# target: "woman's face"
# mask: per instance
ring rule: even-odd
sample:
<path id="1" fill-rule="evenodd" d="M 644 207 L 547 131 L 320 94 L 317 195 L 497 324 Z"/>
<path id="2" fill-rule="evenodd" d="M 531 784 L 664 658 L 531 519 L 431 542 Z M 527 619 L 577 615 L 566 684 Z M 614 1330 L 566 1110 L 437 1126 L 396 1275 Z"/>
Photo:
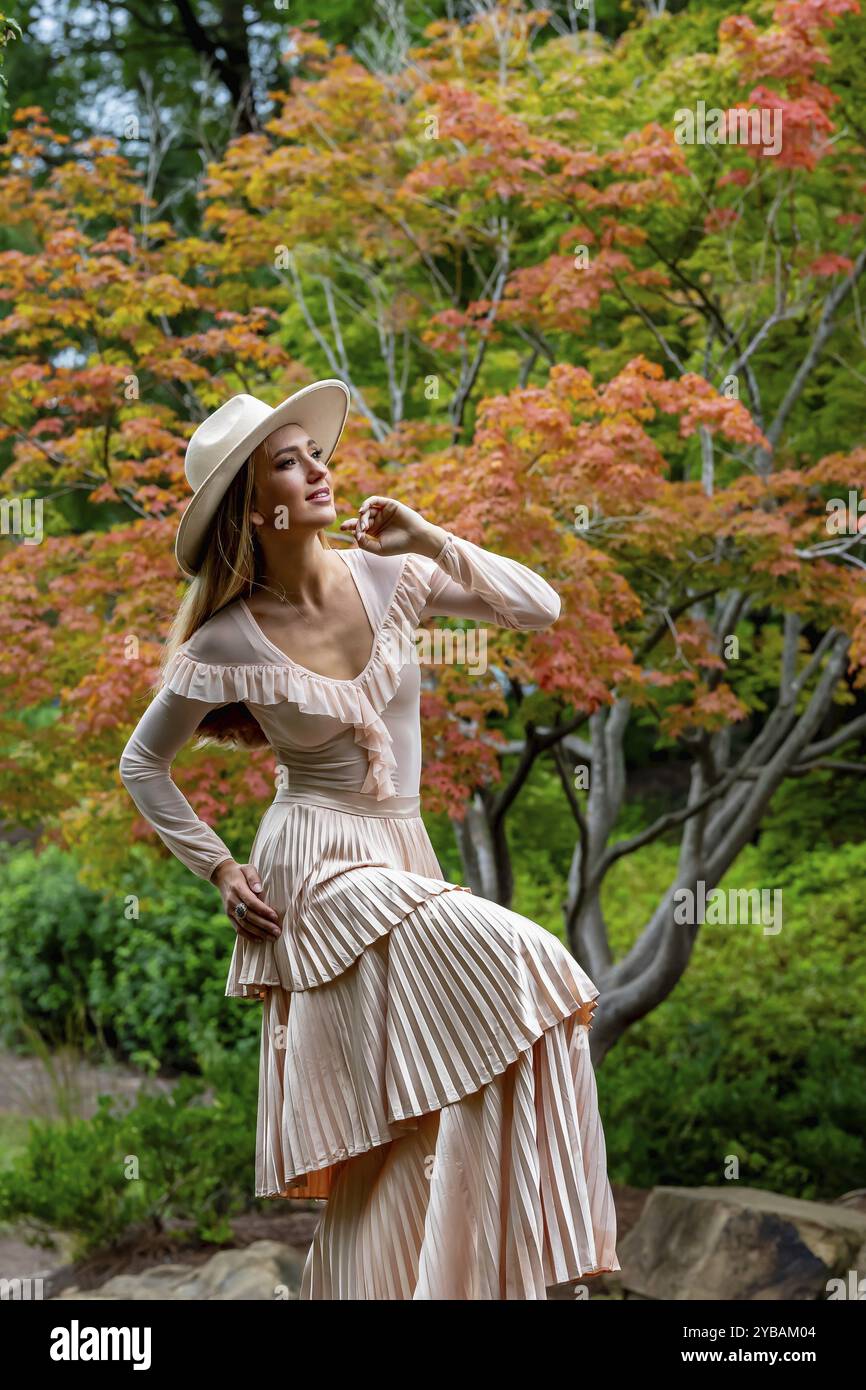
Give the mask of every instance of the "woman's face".
<path id="1" fill-rule="evenodd" d="M 253 454 L 255 478 L 255 513 L 261 513 L 265 527 L 283 531 L 298 527 L 323 527 L 332 524 L 337 517 L 327 464 L 322 463 L 323 452 L 317 441 L 297 424 L 287 424 L 274 431 Z"/>

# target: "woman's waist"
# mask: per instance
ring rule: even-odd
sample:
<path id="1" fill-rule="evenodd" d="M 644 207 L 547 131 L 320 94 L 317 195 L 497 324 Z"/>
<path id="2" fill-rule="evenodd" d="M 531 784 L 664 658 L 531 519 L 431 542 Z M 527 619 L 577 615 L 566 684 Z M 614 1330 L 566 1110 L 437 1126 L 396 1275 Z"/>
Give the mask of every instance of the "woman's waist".
<path id="1" fill-rule="evenodd" d="M 328 807 L 335 810 L 363 816 L 404 817 L 419 817 L 421 813 L 420 795 L 402 796 L 396 795 L 378 799 L 372 794 L 335 786 L 312 778 L 293 775 L 288 784 L 279 788 L 272 804 L 298 804 Z"/>
<path id="2" fill-rule="evenodd" d="M 349 741 L 337 740 L 324 747 L 302 749 L 277 743 L 272 745 L 276 761 L 276 784 L 279 789 L 274 804 L 297 803 L 327 806 L 361 815 L 388 816 L 420 816 L 420 802 L 417 779 L 410 795 L 396 794 L 377 800 L 375 792 L 361 791 L 369 776 L 368 752 L 355 741 L 349 729 Z"/>

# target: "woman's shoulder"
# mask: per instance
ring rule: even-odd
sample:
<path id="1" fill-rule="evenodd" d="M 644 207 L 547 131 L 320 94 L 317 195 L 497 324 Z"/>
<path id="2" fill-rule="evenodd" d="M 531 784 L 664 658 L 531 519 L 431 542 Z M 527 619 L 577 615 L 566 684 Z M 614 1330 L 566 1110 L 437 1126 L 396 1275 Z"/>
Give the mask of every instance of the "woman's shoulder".
<path id="1" fill-rule="evenodd" d="M 430 571 L 437 568 L 433 562 L 414 552 L 406 552 L 393 555 L 381 555 L 355 546 L 345 553 L 350 556 L 382 600 L 388 599 L 401 578 L 407 581 L 428 578 Z"/>
<path id="2" fill-rule="evenodd" d="M 261 660 L 261 655 L 255 649 L 248 626 L 245 622 L 241 600 L 236 598 L 219 609 L 206 620 L 178 647 L 177 652 L 183 654 L 187 659 L 207 665 L 222 666 L 240 664 Z"/>
<path id="3" fill-rule="evenodd" d="M 175 651 L 167 663 L 163 675 L 163 685 L 179 695 L 216 705 L 239 702 L 243 703 L 272 704 L 294 696 L 295 672 L 286 662 L 275 664 L 274 655 L 265 649 L 258 638 L 255 623 L 246 613 L 241 598 L 226 604 L 198 627 Z"/>

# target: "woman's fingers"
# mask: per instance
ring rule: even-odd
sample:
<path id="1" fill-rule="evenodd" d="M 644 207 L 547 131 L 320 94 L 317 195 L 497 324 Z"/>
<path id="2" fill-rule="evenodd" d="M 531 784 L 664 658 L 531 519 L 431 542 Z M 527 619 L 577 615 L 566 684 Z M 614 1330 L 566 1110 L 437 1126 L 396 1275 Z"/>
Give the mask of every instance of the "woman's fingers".
<path id="1" fill-rule="evenodd" d="M 386 499 L 378 497 L 368 497 L 361 504 L 359 508 L 359 522 L 362 527 L 368 527 L 381 519 L 381 515 L 388 504 Z"/>
<path id="2" fill-rule="evenodd" d="M 367 529 L 367 522 L 359 516 L 343 521 L 340 526 L 340 530 L 351 531 L 357 540 L 362 535 L 366 535 Z"/>
<path id="3" fill-rule="evenodd" d="M 255 865 L 249 864 L 240 867 L 238 872 L 227 886 L 226 910 L 236 930 L 250 940 L 273 939 L 281 934 L 279 914 L 253 889 L 261 889 L 260 875 Z M 245 906 L 246 912 L 239 918 L 235 912 L 240 903 Z"/>
<path id="4" fill-rule="evenodd" d="M 280 935 L 281 929 L 277 920 L 276 924 L 273 918 L 263 915 L 261 908 L 266 912 L 272 911 L 250 892 L 241 889 L 230 895 L 227 911 L 237 931 L 253 939 L 274 939 Z M 237 916 L 236 909 L 241 902 L 248 908 L 241 918 Z"/>
<path id="5" fill-rule="evenodd" d="M 400 553 L 399 546 L 405 549 L 404 536 L 411 537 L 411 531 L 406 524 L 406 518 L 415 515 L 403 504 L 388 498 L 374 495 L 366 498 L 360 505 L 357 516 L 349 518 L 340 523 L 340 531 L 352 532 L 359 547 L 378 554 L 389 554 Z M 384 547 L 378 537 L 387 531 Z"/>
<path id="6" fill-rule="evenodd" d="M 247 884 L 254 894 L 258 895 L 262 889 L 261 876 L 257 868 L 253 863 L 239 866 Z M 255 901 L 259 904 L 258 910 L 263 910 L 266 914 L 270 914 L 274 921 L 279 921 L 279 914 L 265 902 L 263 898 L 256 897 Z"/>

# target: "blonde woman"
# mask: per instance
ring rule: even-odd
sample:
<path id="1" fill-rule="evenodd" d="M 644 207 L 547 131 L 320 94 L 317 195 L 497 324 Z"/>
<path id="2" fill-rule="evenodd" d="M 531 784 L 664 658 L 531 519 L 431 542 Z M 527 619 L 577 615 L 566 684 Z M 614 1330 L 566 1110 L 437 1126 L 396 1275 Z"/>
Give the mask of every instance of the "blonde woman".
<path id="1" fill-rule="evenodd" d="M 274 410 L 250 395 L 232 397 L 197 428 L 188 447 L 185 473 L 194 493 L 179 526 L 175 555 L 191 580 L 165 649 L 160 688 L 123 750 L 120 776 L 139 809 L 170 849 L 193 873 L 216 884 L 236 935 L 225 994 L 260 1000 L 263 1005 L 255 1192 L 258 1197 L 328 1200 L 302 1272 L 302 1299 L 545 1299 L 549 1287 L 618 1268 L 616 1222 L 587 1038 L 599 991 L 562 944 L 539 924 L 444 879 L 420 812 L 420 672 L 411 635 L 430 616 L 453 616 L 519 629 L 544 629 L 560 615 L 560 597 L 544 579 L 523 565 L 457 537 L 398 501 L 370 496 L 340 529 L 355 544 L 343 552 L 326 542 L 337 515 L 329 465 L 347 416 L 350 395 L 342 381 L 326 379 L 296 392 Z M 278 787 L 243 864 L 192 808 L 170 777 L 171 761 L 194 732 L 218 741 L 272 748 Z"/>

